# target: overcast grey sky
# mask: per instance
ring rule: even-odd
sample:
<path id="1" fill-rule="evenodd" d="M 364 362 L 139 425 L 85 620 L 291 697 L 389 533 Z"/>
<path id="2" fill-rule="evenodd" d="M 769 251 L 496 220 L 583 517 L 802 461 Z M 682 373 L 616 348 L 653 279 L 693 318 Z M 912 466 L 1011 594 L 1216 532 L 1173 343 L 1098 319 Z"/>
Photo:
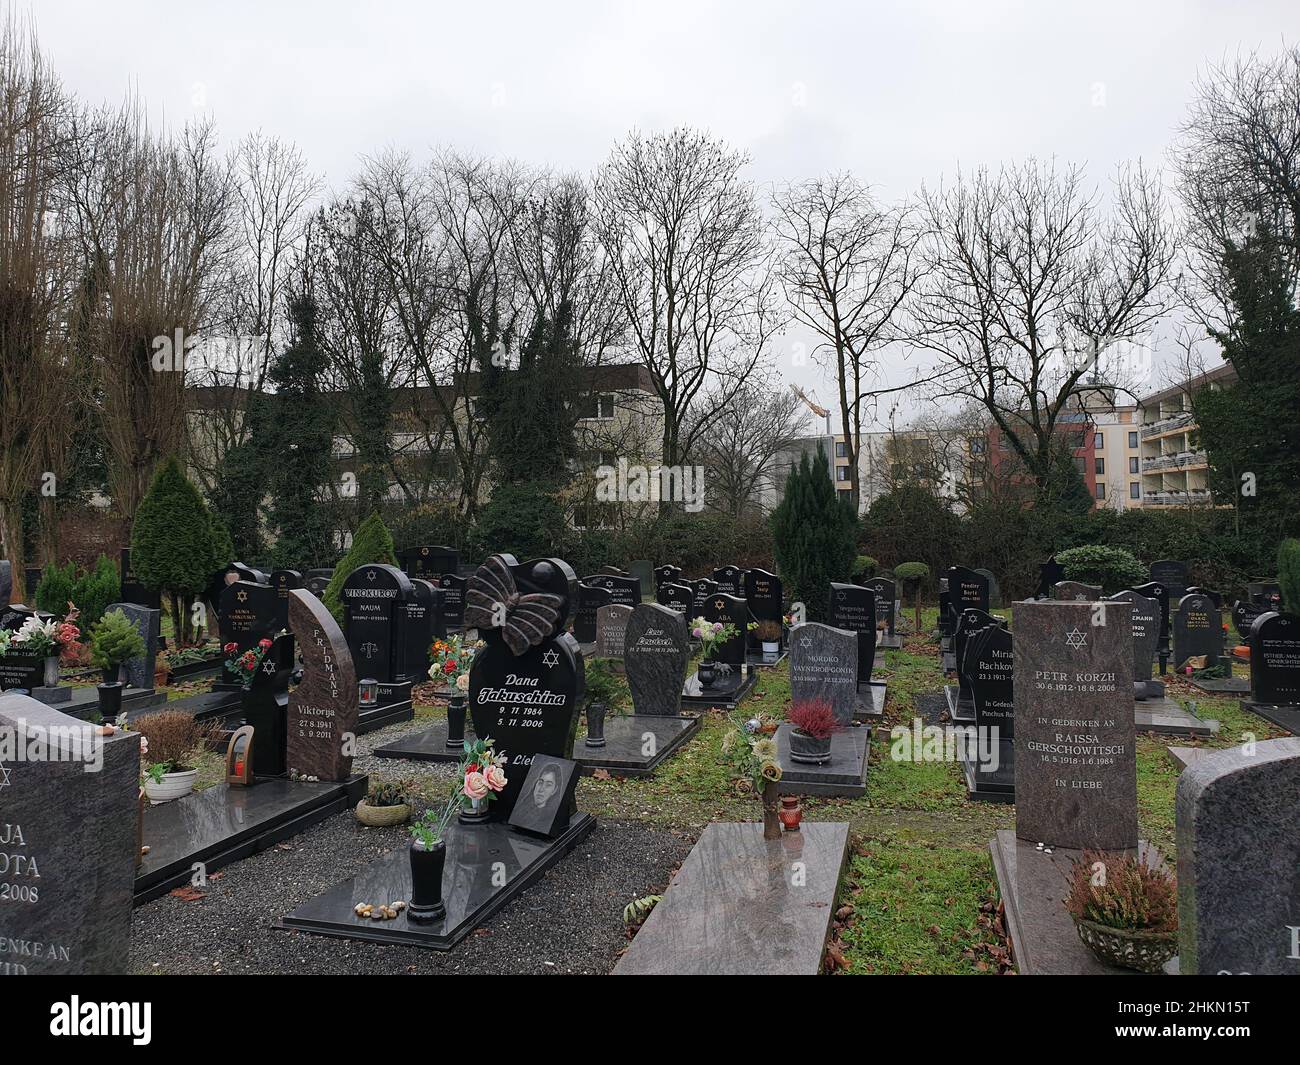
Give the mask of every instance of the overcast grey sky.
<path id="1" fill-rule="evenodd" d="M 228 143 L 257 128 L 295 141 L 332 186 L 344 185 L 358 156 L 392 144 L 420 153 L 442 144 L 590 174 L 628 128 L 704 127 L 752 154 L 752 178 L 761 185 L 849 168 L 887 200 L 902 197 L 956 169 L 1039 155 L 1088 164 L 1090 178 L 1103 184 L 1118 162 L 1138 158 L 1161 167 L 1200 70 L 1240 51 L 1275 51 L 1300 37 L 1300 2 L 1293 0 L 1199 3 L 1158 0 L 1017 3 L 1006 0 L 924 0 L 912 3 L 635 2 L 609 3 L 272 2 L 43 0 L 32 8 L 42 42 L 69 87 L 86 99 L 119 101 L 134 87 L 155 116 L 178 126 L 201 109 L 212 113 Z M 833 392 L 814 368 L 792 368 L 786 355 L 781 368 L 829 403 Z M 891 358 L 889 380 L 901 380 L 913 371 Z"/>

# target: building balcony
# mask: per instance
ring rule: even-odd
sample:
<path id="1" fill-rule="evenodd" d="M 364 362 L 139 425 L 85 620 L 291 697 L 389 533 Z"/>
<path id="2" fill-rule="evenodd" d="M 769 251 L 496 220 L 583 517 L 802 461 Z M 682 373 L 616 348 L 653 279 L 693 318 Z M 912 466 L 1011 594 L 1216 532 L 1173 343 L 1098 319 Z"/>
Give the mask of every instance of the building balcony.
<path id="1" fill-rule="evenodd" d="M 1163 506 L 1195 506 L 1208 505 L 1212 503 L 1212 497 L 1209 489 L 1190 489 L 1186 491 L 1175 490 L 1149 491 L 1144 493 L 1143 500 L 1144 506 L 1158 507 Z"/>
<path id="2" fill-rule="evenodd" d="M 1207 452 L 1203 451 L 1186 451 L 1175 454 L 1150 457 L 1142 459 L 1142 473 L 1154 472 L 1164 470 L 1175 470 L 1206 466 L 1208 461 Z"/>
<path id="3" fill-rule="evenodd" d="M 1142 438 L 1151 438 L 1162 434 L 1179 430 L 1194 423 L 1194 413 L 1189 410 L 1143 425 L 1140 431 Z"/>

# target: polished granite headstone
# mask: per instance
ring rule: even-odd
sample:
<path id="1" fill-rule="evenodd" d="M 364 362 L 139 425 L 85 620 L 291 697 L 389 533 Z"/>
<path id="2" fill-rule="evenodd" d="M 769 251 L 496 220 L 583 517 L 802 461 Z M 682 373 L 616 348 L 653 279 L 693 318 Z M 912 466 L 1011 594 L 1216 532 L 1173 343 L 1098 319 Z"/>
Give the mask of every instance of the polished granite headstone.
<path id="1" fill-rule="evenodd" d="M 1234 627 L 1239 637 L 1243 641 L 1247 640 L 1255 620 L 1264 614 L 1273 611 L 1272 607 L 1257 604 L 1244 600 L 1240 600 L 1234 603 L 1231 613 Z"/>
<path id="2" fill-rule="evenodd" d="M 1206 660 L 1205 667 L 1212 667 L 1218 664 L 1223 645 L 1223 636 L 1221 611 L 1208 596 L 1201 594 L 1187 594 L 1182 597 L 1172 619 L 1173 660 L 1176 666 L 1181 666 L 1191 657 L 1205 656 Z"/>
<path id="3" fill-rule="evenodd" d="M 118 593 L 121 601 L 133 603 L 151 609 L 161 609 L 161 596 L 159 591 L 145 588 L 139 581 L 131 564 L 131 553 L 129 548 L 122 548 L 119 555 L 119 588 Z M 35 585 L 28 589 L 28 595 L 35 599 Z M 0 604 L 4 598 L 0 597 Z"/>
<path id="4" fill-rule="evenodd" d="M 570 824 L 571 812 L 575 807 L 574 797 L 579 775 L 576 761 L 536 753 L 533 757 L 524 780 L 522 791 L 511 812 L 508 823 L 511 827 L 531 834 L 553 839 L 563 834 Z"/>
<path id="5" fill-rule="evenodd" d="M 666 583 L 677 583 L 681 581 L 683 571 L 678 567 L 670 565 L 662 565 L 654 569 L 654 585 L 657 590 L 660 585 Z"/>
<path id="6" fill-rule="evenodd" d="M 977 609 L 985 612 L 989 611 L 989 584 L 986 578 L 977 572 L 964 566 L 955 566 L 950 568 L 946 574 L 951 607 L 952 612 L 958 613 L 966 609 Z"/>
<path id="7" fill-rule="evenodd" d="M 958 678 L 958 685 L 946 685 L 944 691 L 949 716 L 954 722 L 965 723 L 973 721 L 975 716 L 973 697 L 963 671 L 963 660 L 970 634 L 990 625 L 1005 627 L 1006 621 L 978 608 L 967 608 L 958 614 L 953 635 L 952 670 Z"/>
<path id="8" fill-rule="evenodd" d="M 641 592 L 643 597 L 658 586 L 652 560 L 641 559 L 628 562 L 628 574 L 639 581 Z"/>
<path id="9" fill-rule="evenodd" d="M 144 807 L 143 842 L 149 849 L 134 879 L 135 905 L 139 905 L 193 881 L 197 865 L 206 877 L 225 865 L 257 853 L 302 832 L 330 816 L 352 809 L 368 791 L 368 776 L 355 775 L 345 782 L 304 782 L 280 778 L 260 780 L 251 787 L 232 787 L 221 783 L 171 802 Z M 130 821 L 133 838 L 135 820 Z"/>
<path id="10" fill-rule="evenodd" d="M 1190 765 L 1179 777 L 1176 798 L 1177 873 L 1179 904 L 1179 973 L 1185 975 L 1205 974 L 1300 975 L 1300 739 L 1260 741 L 1249 752 L 1240 747 L 1216 751 Z"/>
<path id="11" fill-rule="evenodd" d="M 729 624 L 735 631 L 735 635 L 716 648 L 712 657 L 716 661 L 739 667 L 745 664 L 748 630 L 751 617 L 746 601 L 740 597 L 721 593 L 712 593 L 702 605 L 701 614 L 707 622 Z"/>
<path id="12" fill-rule="evenodd" d="M 1057 562 L 1054 555 L 1039 566 L 1039 581 L 1033 599 L 1047 599 L 1052 598 L 1052 590 L 1055 585 L 1064 579 L 1064 566 Z"/>
<path id="13" fill-rule="evenodd" d="M 128 660 L 124 664 L 125 674 L 128 687 L 144 690 L 152 689 L 154 685 L 154 666 L 159 649 L 161 611 L 128 602 L 122 602 L 108 605 L 104 613 L 119 609 L 135 627 L 144 641 L 145 651 L 142 656 Z"/>
<path id="14" fill-rule="evenodd" d="M 988 588 L 989 610 L 1002 609 L 1002 602 L 999 583 L 992 571 L 985 568 L 976 568 L 975 572 L 984 578 Z"/>
<path id="15" fill-rule="evenodd" d="M 299 646 L 303 664 L 302 680 L 289 694 L 287 704 L 287 761 L 289 770 L 324 781 L 345 781 L 351 776 L 353 743 L 359 722 L 358 680 L 347 643 L 338 624 L 319 599 L 303 589 L 291 589 L 286 621 Z"/>
<path id="16" fill-rule="evenodd" d="M 1100 600 L 1102 595 L 1102 588 L 1075 581 L 1065 580 L 1054 585 L 1052 598 L 1057 601 L 1078 602 L 1092 602 Z"/>
<path id="17" fill-rule="evenodd" d="M 678 613 L 684 615 L 692 612 L 694 603 L 694 593 L 692 588 L 687 584 L 675 582 L 665 582 L 656 587 L 656 600 L 659 605 L 672 609 Z"/>
<path id="18" fill-rule="evenodd" d="M 423 661 L 409 662 L 405 625 L 406 604 L 414 597 L 414 591 L 410 579 L 398 568 L 373 562 L 357 568 L 345 579 L 341 592 L 344 614 L 343 628 L 359 679 L 372 679 L 391 687 L 391 692 L 381 692 L 381 702 L 404 702 L 410 700 L 409 685 L 427 678 L 427 654 Z"/>
<path id="19" fill-rule="evenodd" d="M 319 568 L 308 570 L 304 579 L 304 587 L 318 598 L 323 598 L 333 575 L 333 570 Z"/>
<path id="20" fill-rule="evenodd" d="M 680 698 L 690 658 L 690 648 L 687 622 L 679 613 L 665 606 L 643 603 L 633 608 L 627 622 L 624 635 L 624 667 L 636 715 L 676 716 L 680 708 Z"/>
<path id="21" fill-rule="evenodd" d="M 137 733 L 122 732 L 100 737 L 98 729 L 23 695 L 0 695 L 0 801 L 0 975 L 60 975 L 125 974 L 129 969 L 132 887 L 138 850 L 136 827 L 139 804 L 140 741 Z"/>
<path id="22" fill-rule="evenodd" d="M 703 718 L 697 714 L 672 715 L 633 714 L 607 717 L 604 727 L 604 747 L 587 747 L 582 739 L 576 743 L 573 756 L 585 774 L 601 769 L 615 775 L 631 777 L 648 776 L 699 731 Z"/>
<path id="23" fill-rule="evenodd" d="M 452 634 L 460 632 L 464 629 L 464 616 L 468 579 L 453 572 L 446 572 L 439 575 L 434 583 L 441 592 L 438 602 L 440 613 L 437 623 L 444 633 Z"/>
<path id="24" fill-rule="evenodd" d="M 881 647 L 898 648 L 902 646 L 901 638 L 897 632 L 897 611 L 898 589 L 895 581 L 880 576 L 866 580 L 863 585 L 874 593 L 878 627 L 883 625 L 883 631 L 878 632 L 877 645 Z"/>
<path id="25" fill-rule="evenodd" d="M 507 782 L 492 804 L 494 819 L 507 819 L 521 791 L 532 757 L 538 753 L 571 760 L 585 684 L 584 661 L 574 638 L 564 631 L 564 622 L 582 590 L 570 566 L 558 559 L 539 559 L 520 564 L 509 554 L 489 557 L 469 581 L 465 625 L 478 629 L 486 645 L 474 656 L 469 679 L 469 710 L 477 737 L 495 740 L 497 751 L 505 753 Z"/>
<path id="26" fill-rule="evenodd" d="M 397 555 L 399 567 L 410 577 L 428 579 L 436 583 L 436 578 L 443 574 L 457 574 L 460 564 L 460 552 L 452 547 L 436 545 L 426 545 L 401 551 Z"/>
<path id="27" fill-rule="evenodd" d="M 831 582 L 829 587 L 828 620 L 831 626 L 856 633 L 858 640 L 857 676 L 859 687 L 870 684 L 876 649 L 878 616 L 874 592 L 869 587 Z"/>
<path id="28" fill-rule="evenodd" d="M 410 859 L 405 845 L 374 862 L 358 874 L 290 912 L 273 927 L 378 943 L 418 946 L 443 951 L 452 949 L 547 872 L 595 828 L 595 819 L 588 813 L 577 813 L 559 839 L 547 840 L 494 821 L 472 826 L 452 822 L 446 836 L 446 858 L 443 881 L 443 900 L 447 910 L 444 918 L 430 922 L 411 921 L 405 908 L 393 920 L 377 921 L 356 915 L 355 908 L 361 902 L 409 900 L 411 895 Z"/>
<path id="29" fill-rule="evenodd" d="M 1133 667 L 1132 676 L 1135 698 L 1141 700 L 1164 698 L 1164 683 L 1152 679 L 1152 671 L 1159 642 L 1160 620 L 1160 609 L 1159 602 L 1132 589 L 1128 589 L 1110 597 L 1105 601 L 1127 603 L 1130 607 L 1130 627 L 1133 639 Z"/>
<path id="30" fill-rule="evenodd" d="M 718 593 L 719 589 L 716 582 L 709 578 L 700 578 L 686 582 L 692 590 L 692 610 L 695 615 L 701 614 L 708 598 Z"/>
<path id="31" fill-rule="evenodd" d="M 597 635 L 597 615 L 599 610 L 613 602 L 609 589 L 579 583 L 572 632 L 575 640 L 584 647 L 590 649 L 594 648 Z"/>
<path id="32" fill-rule="evenodd" d="M 1187 563 L 1175 560 L 1160 560 L 1152 563 L 1149 569 L 1150 581 L 1166 587 L 1170 601 L 1176 602 L 1185 595 L 1190 577 Z"/>
<path id="33" fill-rule="evenodd" d="M 282 630 L 288 628 L 289 594 L 291 590 L 303 587 L 303 577 L 300 571 L 292 569 L 282 568 L 270 571 L 270 586 L 275 589 L 277 598 L 277 627 Z"/>
<path id="34" fill-rule="evenodd" d="M 734 564 L 714 569 L 712 573 L 712 579 L 717 583 L 719 591 L 730 595 L 744 597 L 744 570 Z"/>
<path id="35" fill-rule="evenodd" d="M 256 647 L 263 638 L 272 638 L 280 629 L 278 618 L 278 599 L 276 591 L 267 584 L 244 580 L 239 580 L 222 588 L 219 600 L 219 625 L 222 646 L 234 642 L 238 647 L 237 655 Z M 220 678 L 213 687 L 242 688 L 243 679 L 223 664 Z"/>
<path id="36" fill-rule="evenodd" d="M 626 630 L 629 619 L 635 607 L 621 604 L 608 604 L 597 609 L 595 649 L 595 657 L 622 660 L 624 653 Z"/>
<path id="37" fill-rule="evenodd" d="M 1128 604 L 1111 602 L 1104 611 L 1105 624 L 1093 625 L 1094 612 L 1090 603 L 1031 601 L 1015 604 L 1014 677 L 1016 760 L 1014 764 L 1018 838 L 1055 847 L 1123 850 L 1137 847 L 1136 741 L 1131 684 L 1132 642 Z"/>
<path id="38" fill-rule="evenodd" d="M 31 691 L 43 685 L 44 677 L 44 656 L 16 649 L 12 647 L 0 657 L 0 691 L 19 689 Z"/>
<path id="39" fill-rule="evenodd" d="M 1251 652 L 1250 695 L 1241 705 L 1294 734 L 1300 733 L 1300 615 L 1270 612 L 1259 617 L 1253 625 L 1249 641 Z"/>
<path id="40" fill-rule="evenodd" d="M 634 606 L 642 601 L 642 588 L 638 579 L 625 574 L 599 573 L 583 579 L 583 584 L 606 590 L 609 594 L 609 603 L 630 606 Z"/>
<path id="41" fill-rule="evenodd" d="M 440 608 L 441 592 L 427 579 L 415 577 L 410 579 L 411 592 L 403 603 L 402 629 L 405 637 L 405 655 L 414 683 L 421 683 L 423 678 L 428 676 L 430 650 L 438 624 L 438 612 Z"/>
<path id="42" fill-rule="evenodd" d="M 829 703 L 837 721 L 842 725 L 851 724 L 858 707 L 858 664 L 859 642 L 857 633 L 813 622 L 796 626 L 791 630 L 789 679 L 792 702 L 825 701 Z"/>
<path id="43" fill-rule="evenodd" d="M 784 618 L 784 595 L 782 582 L 775 574 L 756 568 L 744 571 L 742 579 L 743 595 L 751 615 L 757 622 L 770 621 L 782 623 Z M 748 635 L 747 645 L 750 661 L 762 663 L 761 642 L 756 631 Z"/>
<path id="44" fill-rule="evenodd" d="M 849 824 L 804 821 L 799 830 L 772 841 L 763 840 L 761 824 L 708 824 L 664 895 L 614 969 L 614 975 L 817 975 L 834 915 L 839 882 L 848 856 Z"/>

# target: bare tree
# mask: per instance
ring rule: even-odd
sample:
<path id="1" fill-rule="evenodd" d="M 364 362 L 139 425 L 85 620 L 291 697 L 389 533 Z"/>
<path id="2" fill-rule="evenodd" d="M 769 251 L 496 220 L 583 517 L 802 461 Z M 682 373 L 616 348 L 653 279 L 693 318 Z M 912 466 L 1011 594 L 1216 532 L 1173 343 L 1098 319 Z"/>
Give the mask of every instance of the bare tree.
<path id="1" fill-rule="evenodd" d="M 787 389 L 769 387 L 767 382 L 751 380 L 741 388 L 734 401 L 716 420 L 713 428 L 694 456 L 704 464 L 708 472 L 708 503 L 712 508 L 736 517 L 760 505 L 764 492 L 776 487 L 778 479 L 777 460 L 806 430 L 808 414 L 800 398 Z"/>
<path id="2" fill-rule="evenodd" d="M 683 129 L 647 137 L 634 133 L 615 147 L 597 176 L 594 192 L 599 231 L 610 259 L 610 273 L 628 323 L 628 342 L 649 372 L 663 407 L 662 463 L 680 465 L 735 398 L 759 362 L 778 323 L 768 251 L 764 245 L 762 220 L 752 187 L 741 175 L 748 158 L 702 133 Z"/>
<path id="3" fill-rule="evenodd" d="M 1084 191 L 1082 171 L 1032 161 L 992 174 L 982 168 L 969 178 L 960 174 L 951 189 L 922 190 L 928 232 L 922 247 L 924 276 L 913 305 L 914 344 L 937 357 L 937 391 L 942 395 L 976 401 L 986 409 L 1041 494 L 1052 486 L 1067 406 L 1085 376 L 1104 376 L 1121 391 L 1128 391 L 1122 360 L 1111 357 L 1167 310 L 1174 246 L 1157 179 L 1138 166 L 1122 168 L 1115 181 L 1109 218 L 1101 215 L 1096 194 Z"/>
<path id="4" fill-rule="evenodd" d="M 60 216 L 68 146 L 68 101 L 58 79 L 40 51 L 33 31 L 11 11 L 0 21 L 0 535 L 4 554 L 13 564 L 14 596 L 19 597 L 35 592 L 23 587 L 25 549 L 22 518 L 23 498 L 50 484 L 47 475 L 59 473 L 51 466 L 68 438 L 77 413 L 68 404 L 80 375 L 74 372 L 65 329 L 70 305 L 73 260 Z"/>
<path id="5" fill-rule="evenodd" d="M 1265 227 L 1278 245 L 1293 288 L 1300 277 L 1300 46 L 1292 46 L 1273 58 L 1252 53 L 1210 70 L 1199 81 L 1174 153 L 1179 175 L 1179 192 L 1187 210 L 1186 242 L 1193 285 L 1187 286 L 1194 310 L 1208 328 L 1227 330 L 1232 317 L 1228 278 L 1224 269 L 1224 254 Z"/>
<path id="6" fill-rule="evenodd" d="M 881 207 L 851 174 L 843 173 L 786 186 L 773 195 L 775 233 L 781 249 L 780 279 L 796 320 L 815 332 L 820 339 L 817 351 L 836 381 L 853 505 L 856 513 L 860 497 L 858 452 L 864 406 L 881 395 L 915 386 L 913 381 L 900 387 L 872 388 L 879 377 L 873 353 L 900 336 L 899 321 L 903 308 L 922 271 L 914 213 L 908 206 Z"/>

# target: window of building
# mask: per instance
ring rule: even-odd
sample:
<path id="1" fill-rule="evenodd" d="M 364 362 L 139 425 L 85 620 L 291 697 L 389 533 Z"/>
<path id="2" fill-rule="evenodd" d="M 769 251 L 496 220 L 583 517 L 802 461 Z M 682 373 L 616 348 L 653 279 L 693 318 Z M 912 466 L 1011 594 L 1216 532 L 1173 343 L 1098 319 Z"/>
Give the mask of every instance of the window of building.
<path id="1" fill-rule="evenodd" d="M 1141 487 L 1140 482 L 1130 482 L 1129 490 L 1130 498 L 1133 499 L 1141 499 Z"/>
<path id="2" fill-rule="evenodd" d="M 1094 449 L 1102 449 L 1104 446 L 1104 438 L 1103 433 L 1099 432 L 1094 434 Z"/>
<path id="3" fill-rule="evenodd" d="M 847 450 L 845 442 L 836 442 L 835 447 L 835 458 L 843 458 L 847 457 Z"/>
<path id="4" fill-rule="evenodd" d="M 1128 432 L 1128 448 L 1138 448 L 1138 432 L 1134 431 Z"/>
<path id="5" fill-rule="evenodd" d="M 1099 500 L 1105 499 L 1105 482 L 1098 482 L 1096 485 L 1096 498 Z"/>
<path id="6" fill-rule="evenodd" d="M 838 489 L 837 492 L 839 498 L 847 501 L 851 499 L 852 493 L 850 489 Z"/>
<path id="7" fill-rule="evenodd" d="M 985 449 L 986 441 L 981 438 L 974 438 L 970 440 L 970 445 L 969 449 L 971 454 L 976 455 L 981 455 L 985 453 Z"/>
<path id="8" fill-rule="evenodd" d="M 1105 462 L 1104 458 L 1098 457 L 1095 460 L 1095 473 L 1098 475 L 1105 475 Z"/>
<path id="9" fill-rule="evenodd" d="M 849 466 L 836 466 L 836 480 L 839 482 L 847 482 L 849 479 Z"/>
<path id="10" fill-rule="evenodd" d="M 1129 459 L 1129 470 L 1131 474 L 1135 474 L 1139 473 L 1139 460 L 1136 456 Z"/>
<path id="11" fill-rule="evenodd" d="M 610 394 L 594 394 L 583 397 L 580 406 L 580 417 L 584 419 L 612 419 L 614 415 L 614 396 Z"/>

